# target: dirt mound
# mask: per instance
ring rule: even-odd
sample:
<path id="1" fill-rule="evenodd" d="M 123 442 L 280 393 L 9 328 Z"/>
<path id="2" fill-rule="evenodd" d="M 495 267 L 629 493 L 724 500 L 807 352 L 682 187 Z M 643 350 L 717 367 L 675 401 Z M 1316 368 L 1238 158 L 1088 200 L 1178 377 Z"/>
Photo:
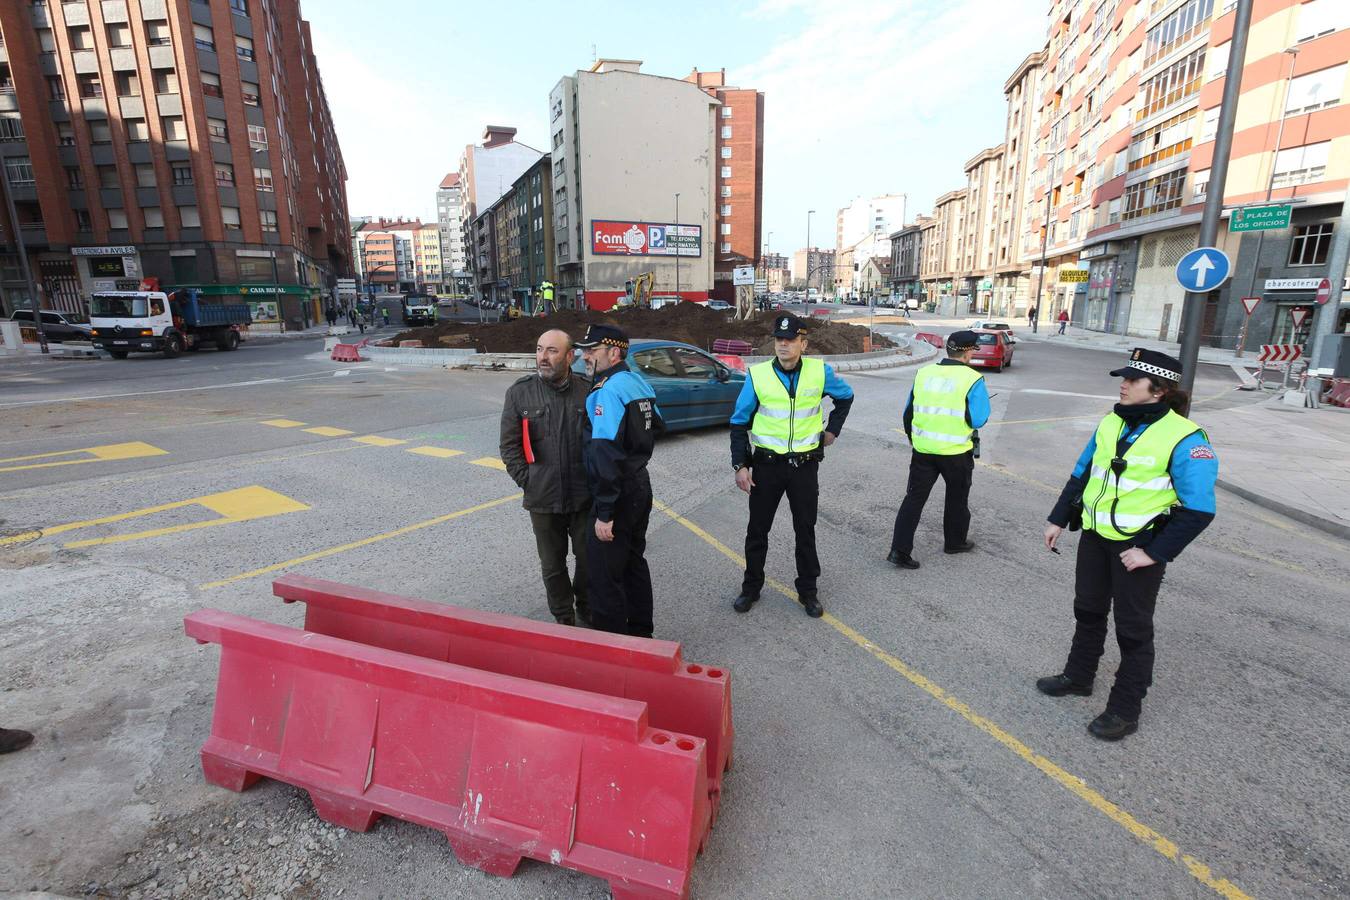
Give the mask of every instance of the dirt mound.
<path id="1" fill-rule="evenodd" d="M 551 329 L 562 329 L 578 339 L 589 323 L 608 323 L 622 328 L 630 337 L 681 341 L 709 350 L 716 339 L 734 339 L 749 342 L 758 354 L 772 354 L 772 321 L 778 312 L 761 312 L 746 321 L 733 320 L 727 313 L 709 309 L 700 303 L 684 302 L 657 310 L 633 309 L 605 312 L 563 310 L 542 318 L 525 318 L 490 324 L 443 322 L 431 327 L 408 330 L 397 335 L 394 341 L 417 340 L 425 347 L 473 348 L 481 352 L 534 353 L 539 334 Z M 863 352 L 863 342 L 868 333 L 865 327 L 813 318 L 809 335 L 809 353 L 827 355 Z M 875 335 L 872 342 L 874 348 L 891 347 L 892 343 L 883 336 Z"/>

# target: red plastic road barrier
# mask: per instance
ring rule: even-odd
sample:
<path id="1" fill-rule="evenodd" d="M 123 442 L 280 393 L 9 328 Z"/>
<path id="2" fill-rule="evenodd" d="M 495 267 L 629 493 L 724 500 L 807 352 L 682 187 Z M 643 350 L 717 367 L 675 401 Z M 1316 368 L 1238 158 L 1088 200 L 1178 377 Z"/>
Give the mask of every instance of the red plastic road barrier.
<path id="1" fill-rule="evenodd" d="M 1329 403 L 1335 406 L 1342 407 L 1350 407 L 1350 381 L 1339 381 L 1332 388 L 1327 398 Z"/>
<path id="2" fill-rule="evenodd" d="M 937 334 L 924 332 L 917 332 L 914 336 L 915 339 L 928 343 L 940 349 L 945 348 L 945 340 Z"/>
<path id="3" fill-rule="evenodd" d="M 575 689 L 646 702 L 653 727 L 694 735 L 707 741 L 707 774 L 714 822 L 718 813 L 723 773 L 731 767 L 733 739 L 730 673 L 726 668 L 684 663 L 679 643 L 628 637 L 425 601 L 298 575 L 288 575 L 273 581 L 273 593 L 287 602 L 306 602 L 305 630 L 388 649 Z"/>
<path id="4" fill-rule="evenodd" d="M 265 776 L 307 790 L 321 818 L 363 832 L 384 814 L 443 831 L 461 861 L 494 874 L 510 875 L 525 856 L 606 878 L 616 898 L 688 897 L 690 872 L 710 827 L 704 740 L 649 726 L 646 704 L 458 666 L 208 609 L 186 616 L 185 632 L 200 643 L 219 643 L 222 651 L 211 734 L 200 752 L 207 781 L 238 792 Z"/>
<path id="5" fill-rule="evenodd" d="M 348 362 L 357 362 L 361 361 L 358 350 L 358 345 L 338 343 L 333 348 L 331 356 L 331 361 Z"/>

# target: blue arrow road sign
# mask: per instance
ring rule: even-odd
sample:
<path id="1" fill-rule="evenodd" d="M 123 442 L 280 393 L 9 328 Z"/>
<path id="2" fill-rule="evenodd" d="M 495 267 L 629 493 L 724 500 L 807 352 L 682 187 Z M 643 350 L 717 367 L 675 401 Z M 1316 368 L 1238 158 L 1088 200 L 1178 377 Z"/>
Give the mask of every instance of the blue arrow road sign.
<path id="1" fill-rule="evenodd" d="M 1217 288 L 1227 280 L 1231 273 L 1231 262 L 1223 252 L 1213 247 L 1200 247 L 1186 254 L 1178 263 L 1176 269 L 1176 278 L 1181 287 L 1190 292 L 1206 292 Z"/>

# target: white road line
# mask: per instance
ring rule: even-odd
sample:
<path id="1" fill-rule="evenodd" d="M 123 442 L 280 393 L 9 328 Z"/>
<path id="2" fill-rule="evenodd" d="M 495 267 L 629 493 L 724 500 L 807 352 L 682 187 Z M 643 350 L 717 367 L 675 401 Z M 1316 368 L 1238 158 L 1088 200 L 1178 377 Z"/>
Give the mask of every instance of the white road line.
<path id="1" fill-rule="evenodd" d="M 308 373 L 300 375 L 203 386 L 149 391 L 138 391 L 116 394 L 96 395 L 46 399 L 0 404 L 0 409 L 4 409 L 36 405 L 122 398 L 127 397 L 141 397 L 160 394 L 203 391 L 280 383 L 294 380 L 331 375 L 331 371 L 326 370 L 322 372 Z"/>
<path id="2" fill-rule="evenodd" d="M 1021 388 L 1017 391 L 1024 393 L 1075 397 L 1106 400 L 1119 401 L 1119 395 L 1100 395 L 1045 389 L 1031 388 Z"/>

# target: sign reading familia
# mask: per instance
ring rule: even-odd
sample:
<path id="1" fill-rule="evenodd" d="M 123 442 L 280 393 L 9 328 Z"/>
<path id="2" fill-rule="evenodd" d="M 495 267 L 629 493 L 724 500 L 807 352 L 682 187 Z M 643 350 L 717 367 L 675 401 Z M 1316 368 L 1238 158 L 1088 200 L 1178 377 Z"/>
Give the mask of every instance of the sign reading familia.
<path id="1" fill-rule="evenodd" d="M 593 220 L 591 224 L 592 242 L 592 253 L 597 255 L 701 257 L 701 226 L 606 220 Z"/>

